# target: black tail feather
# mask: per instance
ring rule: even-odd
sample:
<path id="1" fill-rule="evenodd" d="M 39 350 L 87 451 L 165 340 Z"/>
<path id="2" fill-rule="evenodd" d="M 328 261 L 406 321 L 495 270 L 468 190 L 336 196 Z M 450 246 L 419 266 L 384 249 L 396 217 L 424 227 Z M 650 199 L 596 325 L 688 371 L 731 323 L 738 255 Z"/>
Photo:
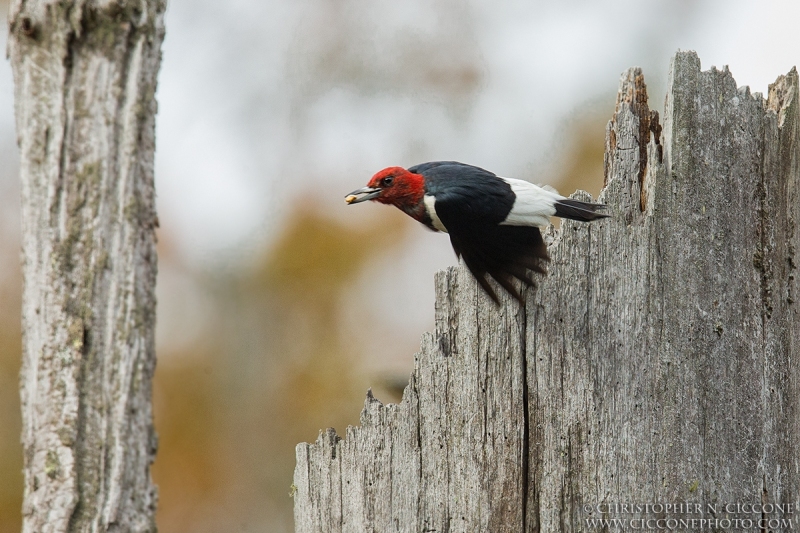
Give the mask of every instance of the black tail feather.
<path id="1" fill-rule="evenodd" d="M 609 217 L 610 215 L 597 211 L 606 208 L 606 204 L 601 204 L 585 202 L 568 198 L 556 201 L 555 206 L 556 211 L 555 216 L 568 219 L 587 222 L 601 218 Z"/>

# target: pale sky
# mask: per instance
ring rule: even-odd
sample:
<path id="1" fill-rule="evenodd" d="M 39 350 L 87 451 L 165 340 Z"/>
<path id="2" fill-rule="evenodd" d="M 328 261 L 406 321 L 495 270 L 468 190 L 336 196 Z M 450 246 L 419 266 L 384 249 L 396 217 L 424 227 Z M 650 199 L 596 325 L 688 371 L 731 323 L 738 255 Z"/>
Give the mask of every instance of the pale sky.
<path id="1" fill-rule="evenodd" d="M 580 110 L 599 108 L 610 117 L 620 74 L 629 66 L 643 67 L 653 108 L 662 109 L 670 57 L 679 49 L 698 51 L 704 69 L 728 64 L 738 84 L 764 93 L 775 78 L 800 62 L 799 2 L 795 0 L 570 1 L 406 0 L 269 0 L 171 0 L 166 16 L 167 33 L 158 92 L 156 179 L 161 230 L 190 264 L 202 268 L 245 263 L 277 235 L 293 205 L 310 195 L 318 209 L 353 224 L 367 223 L 383 206 L 346 207 L 341 198 L 383 167 L 450 158 L 482 166 L 504 176 L 545 181 L 563 151 L 563 123 Z M 404 248 L 378 259 L 354 290 L 363 294 L 364 313 L 380 315 L 402 335 L 416 338 L 433 320 L 433 272 L 456 262 L 446 237 L 418 229 Z M 11 72 L 7 61 L 0 63 L 0 192 L 6 207 L 18 203 Z M 0 209 L 0 224 L 3 232 L 18 231 L 17 209 Z"/>

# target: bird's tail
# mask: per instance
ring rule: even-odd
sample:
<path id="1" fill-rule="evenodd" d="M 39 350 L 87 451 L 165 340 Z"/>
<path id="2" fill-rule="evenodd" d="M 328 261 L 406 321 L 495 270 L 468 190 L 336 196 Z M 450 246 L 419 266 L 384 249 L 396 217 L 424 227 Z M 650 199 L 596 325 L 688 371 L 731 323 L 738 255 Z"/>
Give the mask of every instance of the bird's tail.
<path id="1" fill-rule="evenodd" d="M 610 215 L 598 211 L 607 207 L 605 204 L 601 204 L 585 202 L 568 198 L 557 200 L 555 206 L 555 216 L 580 221 L 588 222 L 596 219 L 609 217 Z"/>

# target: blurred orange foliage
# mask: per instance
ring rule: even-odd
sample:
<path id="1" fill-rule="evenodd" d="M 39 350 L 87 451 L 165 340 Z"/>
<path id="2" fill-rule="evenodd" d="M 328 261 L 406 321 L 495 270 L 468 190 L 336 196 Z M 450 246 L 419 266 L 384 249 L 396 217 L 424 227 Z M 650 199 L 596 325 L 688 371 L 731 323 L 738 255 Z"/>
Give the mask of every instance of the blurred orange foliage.
<path id="1" fill-rule="evenodd" d="M 390 217 L 364 230 L 352 229 L 308 206 L 294 213 L 285 231 L 252 269 L 228 278 L 205 279 L 202 283 L 212 287 L 213 321 L 191 353 L 161 353 L 155 380 L 156 425 L 160 435 L 159 454 L 152 473 L 160 488 L 159 527 L 165 531 L 218 531 L 234 525 L 261 530 L 268 523 L 271 531 L 292 531 L 290 487 L 294 465 L 294 448 L 297 443 L 315 439 L 319 429 L 357 423 L 366 390 L 356 361 L 357 343 L 343 338 L 338 318 L 348 286 L 355 282 L 364 265 L 382 251 L 401 242 L 406 225 L 393 224 Z"/>
<path id="2" fill-rule="evenodd" d="M 10 271 L 3 271 L 4 276 L 0 276 L 0 533 L 17 533 L 21 528 L 21 512 L 23 483 L 22 468 L 22 452 L 20 443 L 21 421 L 18 380 L 21 358 L 21 326 L 20 322 L 21 276 L 18 267 L 14 269 L 15 262 L 8 261 Z M 5 252 L 10 251 L 3 245 Z"/>

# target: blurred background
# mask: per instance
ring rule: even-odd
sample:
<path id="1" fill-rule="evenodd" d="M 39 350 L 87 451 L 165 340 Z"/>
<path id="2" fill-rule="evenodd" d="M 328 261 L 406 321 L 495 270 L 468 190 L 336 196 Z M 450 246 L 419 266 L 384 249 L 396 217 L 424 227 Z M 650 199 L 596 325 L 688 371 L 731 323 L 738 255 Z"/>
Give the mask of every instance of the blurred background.
<path id="1" fill-rule="evenodd" d="M 420 335 L 433 327 L 433 273 L 456 262 L 446 235 L 431 233 L 392 208 L 375 204 L 346 206 L 342 198 L 383 167 L 443 159 L 467 161 L 504 175 L 553 185 L 566 195 L 581 187 L 596 196 L 602 184 L 604 127 L 613 112 L 619 75 L 630 66 L 643 66 L 653 109 L 662 110 L 670 56 L 679 48 L 698 50 L 704 69 L 729 64 L 737 82 L 765 94 L 768 84 L 800 61 L 798 0 L 592 0 L 546 1 L 432 0 L 171 0 L 166 14 L 167 34 L 158 91 L 156 174 L 159 212 L 158 355 L 154 400 L 160 447 L 152 473 L 160 489 L 158 524 L 162 532 L 292 532 L 291 486 L 295 443 L 315 440 L 320 429 L 356 424 L 368 387 L 384 402 L 398 401 L 412 366 Z M 0 61 L 0 533 L 19 531 L 22 484 L 18 384 L 20 354 L 19 192 L 10 66 Z"/>

